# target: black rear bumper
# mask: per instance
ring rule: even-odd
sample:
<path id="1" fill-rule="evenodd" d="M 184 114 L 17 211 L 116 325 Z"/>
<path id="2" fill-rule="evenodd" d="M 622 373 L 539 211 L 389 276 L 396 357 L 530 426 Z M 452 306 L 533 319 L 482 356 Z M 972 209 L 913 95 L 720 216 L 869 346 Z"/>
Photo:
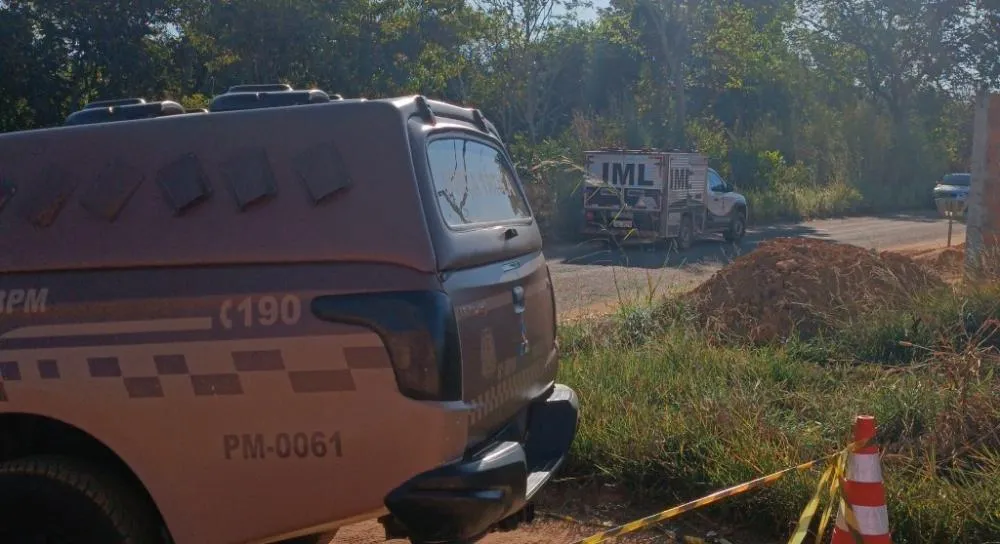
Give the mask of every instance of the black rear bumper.
<path id="1" fill-rule="evenodd" d="M 548 395 L 537 400 L 529 407 L 528 428 L 523 441 L 504 441 L 455 463 L 418 475 L 388 495 L 384 500 L 392 518 L 386 524 L 388 536 L 405 537 L 422 544 L 467 542 L 487 533 L 499 523 L 520 512 L 561 466 L 576 433 L 578 418 L 578 401 L 575 392 L 567 386 L 557 384 Z"/>

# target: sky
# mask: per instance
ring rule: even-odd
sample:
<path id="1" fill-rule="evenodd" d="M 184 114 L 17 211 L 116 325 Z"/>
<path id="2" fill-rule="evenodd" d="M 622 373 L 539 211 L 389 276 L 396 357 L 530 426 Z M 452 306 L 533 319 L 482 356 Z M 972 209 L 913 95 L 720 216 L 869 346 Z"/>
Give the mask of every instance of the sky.
<path id="1" fill-rule="evenodd" d="M 596 19 L 598 9 L 609 7 L 610 4 L 610 0 L 592 0 L 593 6 L 592 8 L 581 8 L 579 11 L 580 18 L 584 20 L 591 20 Z"/>

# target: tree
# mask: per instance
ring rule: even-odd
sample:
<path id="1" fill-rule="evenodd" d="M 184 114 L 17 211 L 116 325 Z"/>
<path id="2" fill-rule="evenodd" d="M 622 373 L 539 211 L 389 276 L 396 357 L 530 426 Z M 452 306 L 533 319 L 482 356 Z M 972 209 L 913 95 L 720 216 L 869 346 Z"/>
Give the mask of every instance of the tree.
<path id="1" fill-rule="evenodd" d="M 567 66 L 566 58 L 560 55 L 569 45 L 568 39 L 572 36 L 573 16 L 557 15 L 557 10 L 571 13 L 580 4 L 579 0 L 480 0 L 479 4 L 486 17 L 486 24 L 476 54 L 481 61 L 483 90 L 491 95 L 491 100 L 499 115 L 498 123 L 503 131 L 509 134 L 522 127 L 531 142 L 536 142 L 545 135 L 558 107 L 558 98 L 554 89 Z"/>
<path id="2" fill-rule="evenodd" d="M 926 183 L 947 168 L 967 163 L 971 94 L 1000 83 L 1000 0 L 616 0 L 592 21 L 578 21 L 573 12 L 584 0 L 97 0 L 91 2 L 0 0 L 0 68 L 0 131 L 60 124 L 67 114 L 92 99 L 131 96 L 177 99 L 190 106 L 204 106 L 211 96 L 239 83 L 286 82 L 300 88 L 313 86 L 349 97 L 376 97 L 421 93 L 481 108 L 501 129 L 526 176 L 534 176 L 533 165 L 564 155 L 577 158 L 584 144 L 698 148 L 709 154 L 714 165 L 738 183 L 765 192 L 788 191 L 779 206 L 798 206 L 805 192 L 837 187 L 860 188 L 868 205 L 925 199 Z"/>
<path id="3" fill-rule="evenodd" d="M 119 2 L 112 0 L 96 0 L 84 3 L 55 0 L 23 1 L 16 0 L 0 4 L 0 20 L 4 26 L 4 37 L 18 36 L 16 40 L 6 40 L 1 52 L 5 78 L 12 76 L 14 80 L 7 84 L 21 87 L 19 105 L 10 107 L 34 112 L 37 124 L 50 124 L 59 121 L 70 111 L 93 99 L 158 95 L 172 83 L 171 46 L 174 37 L 168 32 L 168 23 L 177 14 L 168 0 L 148 0 L 141 2 Z"/>

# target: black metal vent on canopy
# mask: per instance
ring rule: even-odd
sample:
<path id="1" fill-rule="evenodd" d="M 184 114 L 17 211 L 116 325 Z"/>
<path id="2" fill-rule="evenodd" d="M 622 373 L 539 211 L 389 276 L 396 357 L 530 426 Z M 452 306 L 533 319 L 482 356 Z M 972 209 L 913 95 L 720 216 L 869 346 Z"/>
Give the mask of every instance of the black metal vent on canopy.
<path id="1" fill-rule="evenodd" d="M 305 186 L 314 204 L 318 204 L 333 194 L 341 190 L 349 188 L 353 183 L 343 158 L 333 143 L 315 145 L 300 154 L 295 159 L 295 169 Z"/>
<path id="2" fill-rule="evenodd" d="M 265 200 L 276 195 L 277 191 L 275 180 L 265 149 L 250 149 L 237 154 L 226 161 L 222 168 L 223 174 L 227 181 L 239 209 L 243 211 L 252 205 Z"/>
<path id="3" fill-rule="evenodd" d="M 78 186 L 77 178 L 68 174 L 63 168 L 53 165 L 43 172 L 30 194 L 27 203 L 27 217 L 30 222 L 37 227 L 48 227 L 52 225 L 71 197 Z"/>
<path id="4" fill-rule="evenodd" d="M 174 211 L 175 215 L 181 215 L 199 203 L 207 199 L 212 193 L 210 185 L 198 158 L 193 153 L 189 153 L 168 164 L 159 170 L 156 181 L 168 203 Z"/>
<path id="5" fill-rule="evenodd" d="M 129 200 L 141 184 L 144 178 L 142 172 L 126 164 L 119 159 L 106 166 L 87 188 L 81 197 L 80 204 L 88 211 L 110 222 L 115 221 Z"/>
<path id="6" fill-rule="evenodd" d="M 4 211 L 3 210 L 17 192 L 17 187 L 10 181 L 0 178 L 0 212 Z"/>

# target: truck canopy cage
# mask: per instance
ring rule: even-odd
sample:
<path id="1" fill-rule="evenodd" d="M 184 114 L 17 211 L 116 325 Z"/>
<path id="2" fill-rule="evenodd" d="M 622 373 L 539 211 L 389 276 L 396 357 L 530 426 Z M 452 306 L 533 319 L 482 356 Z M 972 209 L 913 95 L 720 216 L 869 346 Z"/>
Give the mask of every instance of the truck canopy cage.
<path id="1" fill-rule="evenodd" d="M 429 125 L 442 118 L 452 119 L 499 141 L 495 127 L 479 111 L 414 96 L 380 100 L 330 98 L 326 91 L 267 86 L 237 86 L 214 98 L 208 111 L 187 111 L 175 102 L 130 98 L 92 103 L 70 116 L 63 126 L 0 134 L 0 272 L 281 262 L 363 261 L 391 263 L 429 272 L 436 267 L 414 172 L 407 124 L 412 118 Z"/>

